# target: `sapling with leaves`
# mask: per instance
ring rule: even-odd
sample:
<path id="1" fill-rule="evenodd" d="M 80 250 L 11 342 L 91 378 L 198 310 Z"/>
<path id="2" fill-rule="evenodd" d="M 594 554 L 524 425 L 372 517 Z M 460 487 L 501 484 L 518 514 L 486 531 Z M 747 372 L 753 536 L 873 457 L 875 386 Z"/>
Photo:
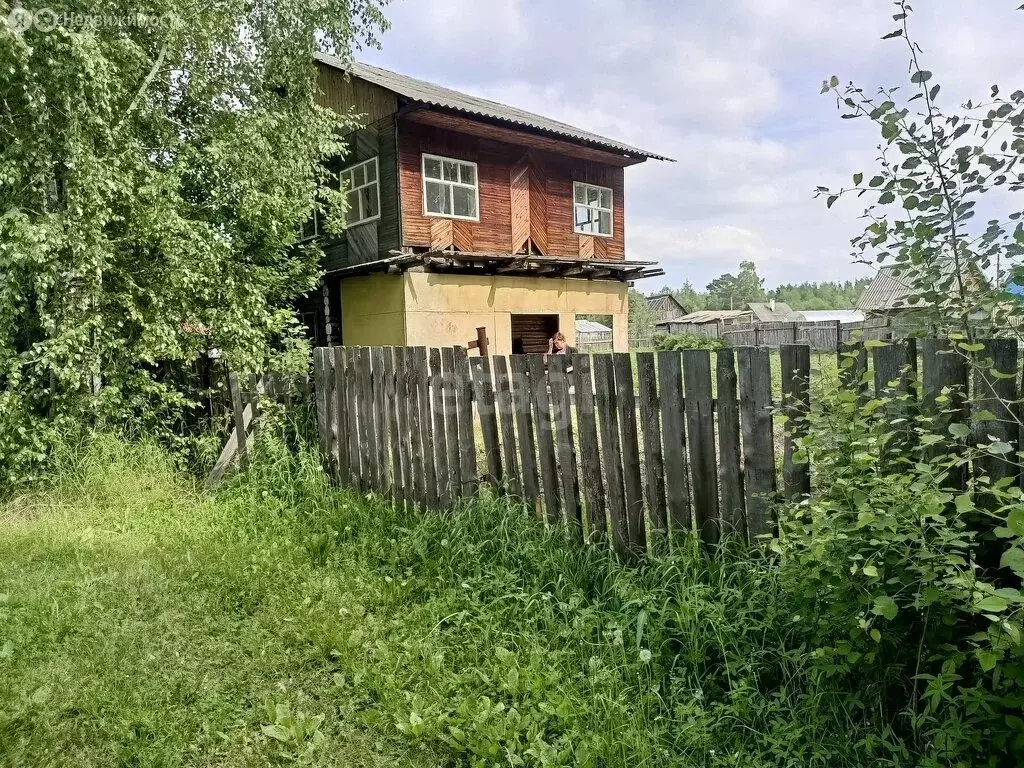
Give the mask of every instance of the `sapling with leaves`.
<path id="1" fill-rule="evenodd" d="M 316 286 L 322 254 L 314 242 L 296 245 L 297 231 L 316 208 L 339 214 L 344 202 L 324 161 L 341 153 L 339 137 L 355 123 L 317 104 L 316 49 L 348 56 L 355 45 L 372 44 L 385 24 L 380 0 L 276 1 L 272 3 L 106 2 L 100 15 L 93 1 L 57 0 L 44 9 L 18 9 L 20 24 L 0 23 L 0 253 L 0 486 L 36 478 L 56 437 L 95 424 L 166 433 L 188 403 L 172 376 L 157 374 L 193 365 L 196 356 L 216 347 L 235 370 L 266 370 L 270 362 L 289 357 L 293 366 L 306 367 L 309 353 L 292 308 L 295 298 Z"/>

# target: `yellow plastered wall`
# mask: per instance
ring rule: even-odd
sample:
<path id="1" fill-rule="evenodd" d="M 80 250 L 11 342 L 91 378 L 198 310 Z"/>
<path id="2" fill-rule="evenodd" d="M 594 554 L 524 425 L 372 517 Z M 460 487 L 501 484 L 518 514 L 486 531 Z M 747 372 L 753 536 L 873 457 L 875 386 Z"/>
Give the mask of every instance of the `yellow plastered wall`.
<path id="1" fill-rule="evenodd" d="M 342 340 L 345 345 L 376 345 L 403 346 L 407 344 L 405 330 L 405 290 L 402 276 L 382 274 L 348 278 L 341 280 Z"/>
<path id="2" fill-rule="evenodd" d="M 626 351 L 628 342 L 628 311 L 627 284 L 615 281 L 594 281 L 560 278 L 542 278 L 445 274 L 411 271 L 402 275 L 405 291 L 405 343 L 412 346 L 437 346 L 464 345 L 476 337 L 476 327 L 486 326 L 492 354 L 511 354 L 511 315 L 516 314 L 558 314 L 560 328 L 571 346 L 575 341 L 574 321 L 577 314 L 611 315 L 613 320 L 613 346 L 616 351 Z M 346 343 L 368 343 L 360 341 L 349 341 L 346 331 Z"/>

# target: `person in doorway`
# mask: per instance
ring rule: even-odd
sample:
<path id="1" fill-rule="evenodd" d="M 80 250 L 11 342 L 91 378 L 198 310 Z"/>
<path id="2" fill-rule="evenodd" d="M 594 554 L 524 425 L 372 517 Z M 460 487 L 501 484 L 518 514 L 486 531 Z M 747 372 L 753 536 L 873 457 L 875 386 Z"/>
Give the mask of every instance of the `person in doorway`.
<path id="1" fill-rule="evenodd" d="M 549 340 L 548 354 L 573 354 L 576 352 L 575 348 L 568 346 L 564 334 L 559 331 Z"/>

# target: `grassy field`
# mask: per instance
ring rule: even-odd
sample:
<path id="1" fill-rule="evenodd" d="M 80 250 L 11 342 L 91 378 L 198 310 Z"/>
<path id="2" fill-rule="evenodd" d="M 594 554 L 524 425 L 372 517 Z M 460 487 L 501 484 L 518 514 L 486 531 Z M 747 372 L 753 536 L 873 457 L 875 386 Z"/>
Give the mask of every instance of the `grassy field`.
<path id="1" fill-rule="evenodd" d="M 619 567 L 597 549 L 580 549 L 518 510 L 483 501 L 448 517 L 400 512 L 389 505 L 326 487 L 316 459 L 267 448 L 250 473 L 213 497 L 202 496 L 156 447 L 103 440 L 63 462 L 51 488 L 0 506 L 0 766 L 257 766 L 294 763 L 327 766 L 529 765 L 534 766 L 874 766 L 882 741 L 872 706 L 855 707 L 842 679 L 810 679 L 801 672 L 802 641 L 771 561 L 745 555 L 706 558 L 684 548 L 641 569 Z"/>

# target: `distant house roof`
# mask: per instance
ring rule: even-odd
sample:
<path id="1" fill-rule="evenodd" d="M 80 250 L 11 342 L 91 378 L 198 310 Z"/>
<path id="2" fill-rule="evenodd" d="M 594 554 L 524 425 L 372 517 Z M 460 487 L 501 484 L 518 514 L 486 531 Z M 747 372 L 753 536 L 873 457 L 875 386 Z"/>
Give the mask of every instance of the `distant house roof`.
<path id="1" fill-rule="evenodd" d="M 393 92 L 413 102 L 503 122 L 568 139 L 577 143 L 588 144 L 626 156 L 673 161 L 668 157 L 651 152 L 548 118 L 508 105 L 474 96 L 374 66 L 354 61 L 348 62 L 340 58 L 322 53 L 316 53 L 316 60 Z"/>
<path id="2" fill-rule="evenodd" d="M 585 319 L 575 319 L 575 330 L 577 334 L 594 333 L 611 333 L 612 329 L 599 322 Z"/>
<path id="3" fill-rule="evenodd" d="M 753 314 L 748 310 L 706 310 L 695 312 L 679 317 L 657 322 L 655 325 L 684 324 L 687 323 L 693 324 L 714 323 L 721 321 L 733 320 L 745 317 L 749 318 Z"/>
<path id="4" fill-rule="evenodd" d="M 683 316 L 688 312 L 672 293 L 665 293 L 652 296 L 646 297 L 647 302 L 650 308 L 663 315 L 663 319 L 668 319 L 674 316 Z M 674 315 L 664 315 L 668 312 L 672 312 Z"/>
<path id="5" fill-rule="evenodd" d="M 912 303 L 908 300 L 912 289 L 909 283 L 894 273 L 896 267 L 888 266 L 879 268 L 875 276 L 863 292 L 857 301 L 856 308 L 866 313 L 888 311 L 910 308 L 922 308 L 928 305 L 923 302 Z"/>
<path id="6" fill-rule="evenodd" d="M 747 309 L 751 311 L 758 322 L 780 322 L 785 321 L 788 315 L 792 313 L 792 310 L 786 302 L 753 302 L 747 304 Z"/>
<path id="7" fill-rule="evenodd" d="M 865 316 L 862 311 L 855 309 L 828 309 L 826 310 L 799 310 L 791 312 L 786 320 L 790 322 L 831 322 L 838 321 L 842 323 L 852 323 L 864 321 Z"/>

